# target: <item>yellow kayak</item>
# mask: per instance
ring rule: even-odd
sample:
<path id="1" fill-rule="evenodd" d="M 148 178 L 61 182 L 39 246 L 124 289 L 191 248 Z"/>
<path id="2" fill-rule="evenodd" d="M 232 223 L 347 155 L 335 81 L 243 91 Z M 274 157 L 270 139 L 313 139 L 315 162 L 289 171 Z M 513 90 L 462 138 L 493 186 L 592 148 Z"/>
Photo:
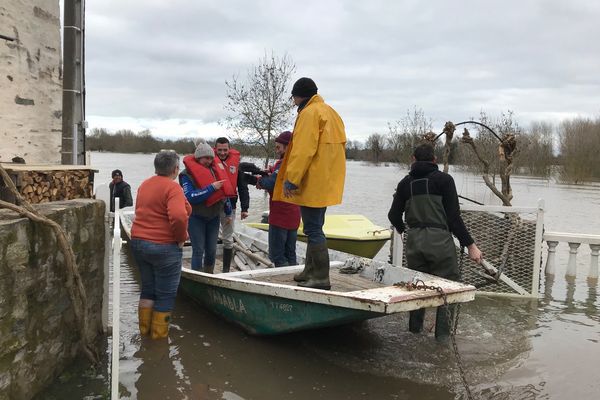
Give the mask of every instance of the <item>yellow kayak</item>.
<path id="1" fill-rule="evenodd" d="M 368 258 L 373 258 L 391 237 L 391 230 L 378 226 L 374 224 L 364 216 L 360 215 L 326 215 L 323 229 L 327 240 L 328 248 Z M 268 231 L 268 223 L 247 223 L 248 226 L 266 231 Z M 302 222 L 298 230 L 298 239 L 302 241 L 306 242 L 306 236 L 303 232 Z"/>

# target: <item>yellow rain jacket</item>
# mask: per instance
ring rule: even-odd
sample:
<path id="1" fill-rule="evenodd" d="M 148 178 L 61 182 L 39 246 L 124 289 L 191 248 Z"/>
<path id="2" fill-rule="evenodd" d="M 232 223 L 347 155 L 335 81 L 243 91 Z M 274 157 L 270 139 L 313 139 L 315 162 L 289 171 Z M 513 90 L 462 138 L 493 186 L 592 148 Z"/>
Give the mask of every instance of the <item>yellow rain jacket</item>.
<path id="1" fill-rule="evenodd" d="M 289 144 L 278 174 L 273 194 L 273 201 L 283 201 L 303 206 L 319 208 L 340 204 L 342 200 L 345 178 L 345 149 L 346 137 L 343 121 L 334 109 L 326 104 L 321 96 L 315 94 L 297 116 L 292 138 Z M 283 196 L 283 187 L 286 180 L 299 187 L 289 199 Z"/>

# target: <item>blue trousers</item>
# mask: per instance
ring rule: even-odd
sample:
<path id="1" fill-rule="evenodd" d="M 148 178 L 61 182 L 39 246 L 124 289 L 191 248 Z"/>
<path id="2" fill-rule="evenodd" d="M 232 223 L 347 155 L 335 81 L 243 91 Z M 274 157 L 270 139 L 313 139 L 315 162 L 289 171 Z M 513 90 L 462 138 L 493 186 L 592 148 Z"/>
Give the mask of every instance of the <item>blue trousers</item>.
<path id="1" fill-rule="evenodd" d="M 291 265 L 297 265 L 296 256 L 296 249 L 297 231 L 296 229 L 290 230 L 272 225 L 269 225 L 269 234 L 268 238 L 269 244 L 269 257 L 276 267 Z"/>
<path id="2" fill-rule="evenodd" d="M 323 231 L 323 227 L 325 218 L 326 207 L 322 208 L 317 208 L 300 206 L 300 208 L 303 224 L 303 230 L 309 244 L 320 244 L 326 242 L 326 238 Z"/>
<path id="3" fill-rule="evenodd" d="M 176 244 L 161 244 L 139 239 L 132 239 L 131 244 L 132 252 L 140 273 L 142 284 L 140 298 L 154 301 L 154 310 L 161 312 L 170 312 L 173 308 L 181 275 L 182 259 L 182 249 Z"/>
<path id="4" fill-rule="evenodd" d="M 195 215 L 191 215 L 189 219 L 188 230 L 189 235 L 192 246 L 192 260 L 191 265 L 193 270 L 201 270 L 203 266 L 215 266 L 216 251 L 220 222 L 219 215 L 212 218 L 207 218 Z"/>

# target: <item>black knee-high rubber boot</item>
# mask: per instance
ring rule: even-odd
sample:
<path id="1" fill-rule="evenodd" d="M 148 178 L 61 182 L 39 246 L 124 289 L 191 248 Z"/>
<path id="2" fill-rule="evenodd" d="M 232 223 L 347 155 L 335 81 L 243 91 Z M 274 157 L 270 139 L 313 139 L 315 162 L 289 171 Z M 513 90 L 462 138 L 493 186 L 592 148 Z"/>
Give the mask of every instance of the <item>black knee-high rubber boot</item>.
<path id="1" fill-rule="evenodd" d="M 225 248 L 223 250 L 223 264 L 222 273 L 226 273 L 230 271 L 231 260 L 232 260 L 233 249 L 229 249 Z"/>
<path id="2" fill-rule="evenodd" d="M 413 333 L 420 333 L 423 328 L 425 309 L 420 309 L 416 310 L 410 311 L 409 316 L 409 331 Z"/>
<path id="3" fill-rule="evenodd" d="M 453 304 L 448 306 L 441 306 L 437 308 L 436 315 L 435 337 L 438 342 L 443 343 L 447 343 L 450 338 L 452 323 L 454 316 L 456 305 Z"/>

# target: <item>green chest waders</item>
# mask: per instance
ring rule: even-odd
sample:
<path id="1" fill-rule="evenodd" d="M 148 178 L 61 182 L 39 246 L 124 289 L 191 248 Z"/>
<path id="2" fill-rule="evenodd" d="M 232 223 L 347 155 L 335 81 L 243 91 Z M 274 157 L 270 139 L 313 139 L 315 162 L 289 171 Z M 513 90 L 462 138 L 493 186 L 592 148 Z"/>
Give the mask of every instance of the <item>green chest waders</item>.
<path id="1" fill-rule="evenodd" d="M 427 273 L 451 280 L 459 280 L 459 275 L 455 247 L 451 232 L 448 230 L 446 214 L 444 209 L 441 195 L 433 195 L 429 193 L 429 178 L 414 179 L 410 184 L 411 197 L 406 204 L 405 215 L 408 228 L 406 235 L 406 253 L 407 265 L 411 269 Z M 450 332 L 450 326 L 446 308 L 438 307 L 436 317 L 436 324 L 435 335 L 438 340 L 444 342 L 448 340 Z M 422 331 L 425 309 L 410 311 L 409 330 L 415 333 Z"/>

